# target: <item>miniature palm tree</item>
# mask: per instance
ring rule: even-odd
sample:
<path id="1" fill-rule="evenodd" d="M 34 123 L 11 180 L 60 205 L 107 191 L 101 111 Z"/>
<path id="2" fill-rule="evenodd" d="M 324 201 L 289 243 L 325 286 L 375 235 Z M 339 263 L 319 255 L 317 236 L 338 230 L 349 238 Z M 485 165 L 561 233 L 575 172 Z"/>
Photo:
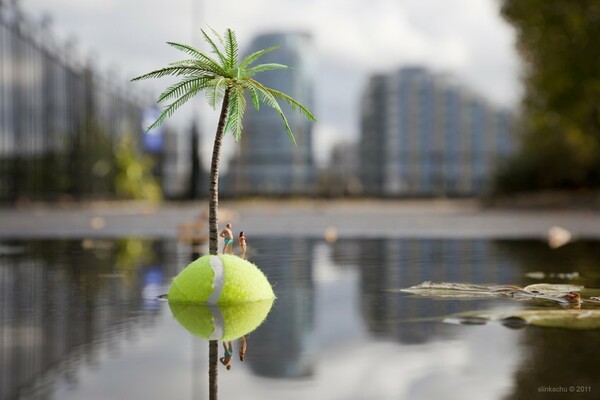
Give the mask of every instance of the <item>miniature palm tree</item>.
<path id="1" fill-rule="evenodd" d="M 236 141 L 240 139 L 242 132 L 242 124 L 246 103 L 245 93 L 249 94 L 255 109 L 259 109 L 260 103 L 264 103 L 274 109 L 281 116 L 283 124 L 291 140 L 295 143 L 294 135 L 278 101 L 283 101 L 291 105 L 293 110 L 298 110 L 312 121 L 316 119 L 308 109 L 288 95 L 274 89 L 266 87 L 254 79 L 255 74 L 264 71 L 283 69 L 290 69 L 286 65 L 271 63 L 253 65 L 260 57 L 269 52 L 275 50 L 278 46 L 267 48 L 253 53 L 240 62 L 238 60 L 238 45 L 235 34 L 231 29 L 227 29 L 223 38 L 213 30 L 214 40 L 202 29 L 203 37 L 210 47 L 214 58 L 188 45 L 168 42 L 171 46 L 188 54 L 192 58 L 172 63 L 168 66 L 134 78 L 133 81 L 166 76 L 176 76 L 182 78 L 179 82 L 169 87 L 160 95 L 158 102 L 176 99 L 165 107 L 159 117 L 148 129 L 159 125 L 185 103 L 200 92 L 205 92 L 209 103 L 214 109 L 221 103 L 221 109 L 214 141 L 210 172 L 209 197 L 209 254 L 216 255 L 218 251 L 218 188 L 219 164 L 223 135 L 231 131 Z"/>

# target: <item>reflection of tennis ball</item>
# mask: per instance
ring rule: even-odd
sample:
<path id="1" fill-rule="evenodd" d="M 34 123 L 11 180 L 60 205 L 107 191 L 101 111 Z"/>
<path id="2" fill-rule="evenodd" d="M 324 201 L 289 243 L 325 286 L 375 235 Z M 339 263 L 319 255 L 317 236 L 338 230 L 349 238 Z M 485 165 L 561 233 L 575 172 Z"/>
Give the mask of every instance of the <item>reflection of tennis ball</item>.
<path id="1" fill-rule="evenodd" d="M 228 341 L 237 339 L 255 330 L 265 319 L 268 314 L 273 303 L 273 299 L 232 305 L 223 306 L 174 302 L 169 301 L 169 305 L 175 319 L 192 334 L 210 340 L 219 340 Z"/>
<path id="2" fill-rule="evenodd" d="M 237 304 L 262 300 L 271 300 L 275 297 L 272 288 L 264 274 L 253 264 L 234 255 L 219 255 L 215 256 L 205 255 L 191 263 L 174 278 L 168 293 L 169 302 L 178 302 L 198 304 L 213 304 L 226 305 Z"/>

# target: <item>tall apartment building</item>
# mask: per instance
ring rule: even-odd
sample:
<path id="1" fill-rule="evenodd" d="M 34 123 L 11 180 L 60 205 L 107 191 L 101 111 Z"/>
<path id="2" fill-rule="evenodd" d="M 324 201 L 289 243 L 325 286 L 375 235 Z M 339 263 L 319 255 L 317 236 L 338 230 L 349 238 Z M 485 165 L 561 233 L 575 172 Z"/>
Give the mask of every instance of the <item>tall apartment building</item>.
<path id="1" fill-rule="evenodd" d="M 406 67 L 392 74 L 372 76 L 363 97 L 360 144 L 361 178 L 365 194 L 389 196 L 475 196 L 484 194 L 489 188 L 490 180 L 499 160 L 512 152 L 514 147 L 512 136 L 512 116 L 508 111 L 495 108 L 482 98 L 442 77 L 419 67 Z"/>
<path id="2" fill-rule="evenodd" d="M 287 103 L 279 102 L 295 135 L 297 146 L 292 143 L 277 112 L 265 105 L 256 111 L 249 101 L 244 121 L 242 138 L 237 152 L 233 158 L 224 185 L 224 192 L 231 195 L 243 194 L 260 195 L 277 195 L 306 194 L 314 190 L 315 168 L 313 157 L 312 130 L 313 124 L 304 116 L 291 108 Z M 265 85 L 288 94 L 310 109 L 313 110 L 313 95 L 314 65 L 315 57 L 312 39 L 309 35 L 301 33 L 272 33 L 257 36 L 251 44 L 248 54 L 258 50 L 280 44 L 280 48 L 267 54 L 258 61 L 264 63 L 276 62 L 290 66 L 293 70 L 281 70 L 262 72 L 256 76 L 258 80 Z"/>

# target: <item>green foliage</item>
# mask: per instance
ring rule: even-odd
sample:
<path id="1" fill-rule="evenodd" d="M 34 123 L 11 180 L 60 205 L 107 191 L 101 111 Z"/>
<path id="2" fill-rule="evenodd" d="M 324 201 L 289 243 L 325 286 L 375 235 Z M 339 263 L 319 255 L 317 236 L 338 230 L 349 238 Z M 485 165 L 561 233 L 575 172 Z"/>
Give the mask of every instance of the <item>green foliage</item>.
<path id="1" fill-rule="evenodd" d="M 114 182 L 114 170 L 112 167 L 114 160 L 113 152 L 114 148 L 114 140 L 108 132 L 108 131 L 95 121 L 88 124 L 85 131 L 72 137 L 70 146 L 72 167 L 71 173 L 72 185 L 71 191 L 76 194 L 81 193 L 99 194 L 114 193 L 113 180 Z"/>
<path id="2" fill-rule="evenodd" d="M 101 125 L 95 122 L 88 122 L 82 130 L 70 134 L 64 133 L 60 134 L 56 133 L 53 142 L 61 145 L 48 147 L 46 152 L 25 157 L 9 159 L 3 166 L 7 172 L 6 176 L 13 176 L 18 180 L 17 185 L 19 194 L 31 198 L 46 198 L 55 199 L 65 195 L 80 197 L 109 197 L 114 195 L 114 140 Z"/>
<path id="3" fill-rule="evenodd" d="M 525 92 L 523 100 L 522 140 L 521 152 L 513 158 L 500 175 L 499 186 L 501 190 L 522 190 L 526 189 L 600 187 L 600 45 L 600 3 L 594 0 L 569 1 L 557 0 L 503 0 L 501 14 L 517 29 L 517 45 L 524 62 L 524 76 Z"/>
<path id="4" fill-rule="evenodd" d="M 245 93 L 249 91 L 254 107 L 258 109 L 261 101 L 278 112 L 291 140 L 295 142 L 293 133 L 278 101 L 280 100 L 290 104 L 294 110 L 298 110 L 311 120 L 316 119 L 307 108 L 286 94 L 264 86 L 252 77 L 259 72 L 290 68 L 282 64 L 272 63 L 253 65 L 260 57 L 269 52 L 275 50 L 277 46 L 258 51 L 250 55 L 240 62 L 238 59 L 239 51 L 236 35 L 230 28 L 222 36 L 212 30 L 213 38 L 202 29 L 204 39 L 211 49 L 212 56 L 204 53 L 188 45 L 170 42 L 168 44 L 193 58 L 175 62 L 165 67 L 134 78 L 133 81 L 168 76 L 184 77 L 181 81 L 167 88 L 158 98 L 158 102 L 175 99 L 163 109 L 157 120 L 148 129 L 161 124 L 180 107 L 201 91 L 205 91 L 208 103 L 215 109 L 221 102 L 228 88 L 229 90 L 229 106 L 227 113 L 225 132 L 231 132 L 237 141 L 242 133 L 242 122 L 246 107 Z"/>
<path id="5" fill-rule="evenodd" d="M 148 156 L 143 156 L 138 152 L 131 134 L 125 134 L 121 136 L 116 153 L 116 161 L 117 173 L 115 179 L 115 183 L 117 195 L 122 198 L 156 201 L 162 200 L 162 192 L 160 186 L 150 172 L 154 163 Z"/>

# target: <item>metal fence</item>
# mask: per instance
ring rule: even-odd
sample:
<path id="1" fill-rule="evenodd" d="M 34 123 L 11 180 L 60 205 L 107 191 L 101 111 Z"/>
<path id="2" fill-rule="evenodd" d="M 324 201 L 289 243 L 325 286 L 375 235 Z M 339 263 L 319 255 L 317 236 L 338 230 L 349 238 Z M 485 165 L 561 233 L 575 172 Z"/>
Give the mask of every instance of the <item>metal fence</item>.
<path id="1" fill-rule="evenodd" d="M 95 71 L 89 64 L 75 58 L 72 44 L 60 42 L 53 38 L 48 22 L 35 21 L 23 14 L 16 1 L 0 0 L 0 201 L 16 201 L 20 199 L 56 199 L 66 195 L 77 199 L 114 197 L 114 150 L 119 136 L 126 132 L 135 133 L 139 130 L 141 115 L 141 102 Z"/>

